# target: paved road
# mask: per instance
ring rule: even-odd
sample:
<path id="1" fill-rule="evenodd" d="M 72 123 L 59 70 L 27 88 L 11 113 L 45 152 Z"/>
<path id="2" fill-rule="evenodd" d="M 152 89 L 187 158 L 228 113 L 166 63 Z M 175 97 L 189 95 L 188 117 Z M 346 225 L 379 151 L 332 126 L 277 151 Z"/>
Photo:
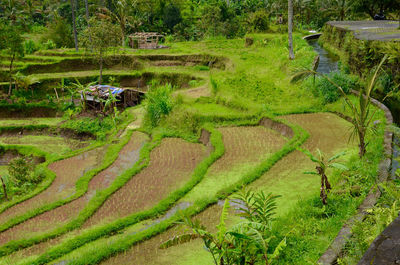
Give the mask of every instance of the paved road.
<path id="1" fill-rule="evenodd" d="M 354 36 L 358 39 L 365 40 L 371 40 L 390 41 L 394 40 L 396 41 L 400 41 L 400 37 L 399 22 L 397 21 L 331 21 L 326 24 L 354 32 Z"/>

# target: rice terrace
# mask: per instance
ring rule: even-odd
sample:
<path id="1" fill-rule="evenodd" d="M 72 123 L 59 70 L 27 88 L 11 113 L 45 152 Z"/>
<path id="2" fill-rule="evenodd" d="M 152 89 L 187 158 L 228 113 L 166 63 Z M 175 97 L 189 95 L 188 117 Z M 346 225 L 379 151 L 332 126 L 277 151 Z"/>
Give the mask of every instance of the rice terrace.
<path id="1" fill-rule="evenodd" d="M 392 265 L 400 263 L 400 168 L 399 163 L 400 123 L 400 2 L 381 0 L 313 0 L 309 1 L 223 0 L 0 0 L 0 265 L 89 265 L 153 265 L 361 264 Z"/>

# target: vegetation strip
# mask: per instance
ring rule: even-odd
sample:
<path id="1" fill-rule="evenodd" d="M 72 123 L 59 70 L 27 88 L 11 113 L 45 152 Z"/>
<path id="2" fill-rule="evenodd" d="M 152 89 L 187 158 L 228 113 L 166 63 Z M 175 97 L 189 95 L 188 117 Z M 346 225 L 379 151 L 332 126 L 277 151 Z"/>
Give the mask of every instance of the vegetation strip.
<path id="1" fill-rule="evenodd" d="M 250 173 L 236 183 L 218 193 L 214 198 L 201 202 L 197 202 L 186 210 L 192 215 L 197 213 L 203 210 L 210 204 L 216 203 L 219 199 L 223 198 L 258 178 L 267 171 L 278 161 L 287 154 L 294 150 L 304 142 L 308 138 L 308 134 L 298 126 L 293 125 L 283 122 L 292 128 L 294 132 L 294 136 L 286 145 L 267 160 L 263 162 Z M 99 238 L 116 232 L 122 229 L 146 219 L 146 218 L 141 218 L 136 214 L 130 218 L 124 218 L 117 221 L 106 226 L 102 227 L 93 228 L 74 238 L 56 246 L 40 256 L 36 259 L 23 264 L 44 264 L 56 259 L 66 254 L 83 245 Z M 79 264 L 95 264 L 95 261 L 91 258 L 95 258 L 96 262 L 100 261 L 110 256 L 127 249 L 134 244 L 139 242 L 164 231 L 173 225 L 178 215 L 174 215 L 171 218 L 167 219 L 152 227 L 144 231 L 134 235 L 127 236 L 120 242 L 116 242 L 115 247 L 100 251 L 99 249 L 96 257 L 83 257 Z M 213 155 L 217 152 L 222 156 L 224 148 L 222 140 L 222 136 L 220 132 L 209 125 L 205 127 L 211 132 L 211 136 L 210 140 L 215 149 Z M 151 210 L 153 214 L 146 216 L 148 218 L 157 217 L 157 212 L 162 212 L 158 209 L 162 202 Z M 241 121 L 241 125 L 255 125 L 260 123 L 252 120 L 246 123 Z M 168 206 L 172 206 L 175 203 L 173 202 Z M 211 160 L 210 166 L 213 162 Z"/>
<path id="2" fill-rule="evenodd" d="M 373 207 L 376 203 L 381 194 L 380 189 L 373 186 L 367 196 L 359 207 L 357 214 L 350 218 L 343 226 L 338 235 L 334 240 L 326 251 L 320 258 L 318 262 L 322 264 L 334 264 L 342 251 L 346 243 L 352 234 L 351 228 L 357 221 L 361 221 L 368 213 L 367 210 Z M 393 151 L 392 144 L 393 134 L 389 127 L 393 122 L 393 118 L 389 109 L 382 103 L 375 99 L 371 99 L 371 102 L 385 112 L 386 123 L 384 139 L 384 148 L 385 156 L 379 164 L 379 169 L 378 184 L 386 181 L 390 173 L 391 159 Z M 353 93 L 357 95 L 359 93 L 353 90 Z"/>
<path id="3" fill-rule="evenodd" d="M 0 225 L 0 232 L 4 231 L 27 220 L 40 214 L 58 207 L 82 196 L 87 190 L 89 182 L 92 177 L 112 164 L 114 160 L 118 157 L 118 153 L 129 140 L 126 136 L 119 144 L 108 149 L 107 154 L 109 154 L 108 159 L 103 160 L 103 164 L 96 169 L 91 170 L 85 173 L 76 184 L 76 191 L 74 195 L 67 199 L 52 203 L 38 208 L 17 217 L 15 217 L 8 221 Z M 48 169 L 48 165 L 57 161 L 63 160 L 83 153 L 112 142 L 118 131 L 117 129 L 109 138 L 108 142 L 100 142 L 79 150 L 74 151 L 65 156 L 61 157 L 54 155 L 49 155 L 46 158 L 46 162 L 41 165 L 46 175 L 45 179 L 43 180 L 33 192 L 1 206 L 0 213 L 1 213 L 15 205 L 32 198 L 47 189 L 52 184 L 56 177 L 56 175 L 52 171 Z M 119 129 L 125 128 L 133 119 L 130 115 L 126 122 L 120 125 Z M 3 247 L 0 247 L 0 256 L 5 255 L 2 251 Z M 24 147 L 33 150 L 37 150 L 35 147 Z M 19 145 L 14 147 L 22 148 Z M 9 253 L 7 250 L 5 253 Z"/>

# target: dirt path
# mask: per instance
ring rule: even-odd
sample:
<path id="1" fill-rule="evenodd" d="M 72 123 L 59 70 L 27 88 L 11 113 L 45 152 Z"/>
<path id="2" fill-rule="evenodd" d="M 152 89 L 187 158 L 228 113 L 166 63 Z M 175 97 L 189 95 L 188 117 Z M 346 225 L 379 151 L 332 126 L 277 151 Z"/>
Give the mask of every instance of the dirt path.
<path id="1" fill-rule="evenodd" d="M 134 132 L 129 142 L 121 150 L 117 159 L 112 165 L 97 175 L 90 181 L 87 193 L 78 199 L 55 209 L 44 213 L 35 217 L 0 234 L 0 243 L 3 244 L 9 241 L 33 236 L 36 233 L 50 231 L 61 225 L 62 225 L 76 217 L 79 213 L 87 204 L 97 191 L 107 188 L 114 180 L 118 176 L 137 162 L 139 158 L 139 152 L 145 142 L 148 138 L 145 134 L 138 132 Z M 52 223 L 52 227 L 49 227 L 48 223 Z"/>
<path id="2" fill-rule="evenodd" d="M 213 264 L 211 257 L 203 248 L 202 241 L 198 240 L 164 250 L 160 250 L 158 246 L 178 233 L 182 233 L 182 228 L 174 227 L 164 233 L 132 247 L 129 251 L 122 253 L 103 262 L 102 265 L 114 265 L 149 264 L 156 265 L 160 264 L 177 265 L 195 265 L 200 264 L 204 265 Z M 305 168 L 312 169 L 313 165 L 305 155 L 297 151 L 295 151 L 286 156 L 276 164 L 265 174 L 249 186 L 256 190 L 260 189 L 265 191 L 283 195 L 282 202 L 291 205 L 297 201 L 300 196 L 305 196 L 314 192 L 318 192 L 318 183 L 316 184 L 313 177 L 309 178 L 303 174 Z M 311 150 L 318 148 L 329 154 L 333 154 L 338 150 L 346 149 L 348 140 L 346 133 L 350 125 L 345 121 L 332 114 L 318 113 L 320 114 L 309 114 L 291 115 L 283 117 L 287 120 L 302 127 L 310 133 L 310 137 L 303 146 Z M 213 229 L 219 220 L 219 215 L 221 211 L 221 205 L 213 205 L 201 213 L 196 217 L 210 229 Z M 227 140 L 224 134 L 224 142 Z M 253 139 L 249 138 L 253 143 Z"/>
<path id="3" fill-rule="evenodd" d="M 175 138 L 167 138 L 162 140 L 161 146 L 155 148 L 151 153 L 149 166 L 135 176 L 119 190 L 112 195 L 108 199 L 96 213 L 86 222 L 85 227 L 123 217 L 141 210 L 147 209 L 154 205 L 173 191 L 180 187 L 189 180 L 191 174 L 197 165 L 207 154 L 205 147 L 200 144 L 189 143 L 181 139 Z"/>

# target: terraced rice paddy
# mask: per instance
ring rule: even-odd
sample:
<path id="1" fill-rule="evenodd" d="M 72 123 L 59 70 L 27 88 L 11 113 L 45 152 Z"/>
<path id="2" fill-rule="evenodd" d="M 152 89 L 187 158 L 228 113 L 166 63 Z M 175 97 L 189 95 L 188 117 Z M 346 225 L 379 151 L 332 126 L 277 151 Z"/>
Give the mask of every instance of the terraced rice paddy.
<path id="1" fill-rule="evenodd" d="M 196 187 L 177 203 L 178 206 L 187 207 L 191 205 L 194 200 L 201 199 L 201 196 L 212 196 L 212 194 L 237 181 L 256 164 L 265 159 L 282 147 L 285 141 L 278 132 L 266 128 L 261 126 L 252 126 L 250 127 L 225 127 L 219 129 L 222 134 L 225 151 L 224 155 L 211 166 L 203 180 Z M 159 252 L 154 252 L 165 237 L 164 233 L 163 235 L 155 237 L 145 242 L 133 247 L 132 249 L 105 262 L 105 264 L 137 264 L 143 264 L 149 262 L 148 264 L 153 264 L 158 257 Z M 125 235 L 132 234 L 152 226 L 152 221 L 141 223 L 125 230 Z M 96 250 L 96 244 L 112 244 L 113 236 L 108 239 L 102 239 L 81 248 L 89 252 Z M 74 256 L 74 251 L 59 261 L 73 260 Z M 165 233 L 169 235 L 177 230 L 172 229 Z M 204 215 L 210 217 L 208 211 L 199 215 L 200 216 Z M 218 220 L 218 214 L 212 217 L 213 220 Z M 220 206 L 213 206 L 212 209 L 218 210 Z"/>
<path id="2" fill-rule="evenodd" d="M 88 189 L 85 195 L 80 198 L 55 209 L 44 213 L 10 229 L 0 234 L 0 242 L 3 244 L 9 241 L 23 238 L 28 235 L 30 236 L 35 235 L 35 233 L 48 231 L 58 227 L 75 218 L 90 200 L 96 192 L 106 188 L 112 183 L 117 176 L 135 164 L 139 158 L 139 152 L 147 138 L 143 133 L 134 133 L 129 141 L 120 152 L 117 160 L 109 167 L 91 179 Z M 74 186 L 75 182 L 68 182 L 63 186 L 59 186 L 59 194 L 67 185 Z M 95 150 L 96 154 L 101 154 L 100 150 Z M 51 228 L 47 225 L 51 223 Z M 58 170 L 66 170 L 58 168 Z M 58 173 L 59 171 L 54 170 Z M 73 179 L 68 180 L 73 181 Z"/>
<path id="3" fill-rule="evenodd" d="M 13 207 L 9 208 L 0 214 L 0 222 L 3 223 L 16 217 L 39 207 L 55 201 L 67 198 L 73 195 L 75 191 L 75 183 L 85 172 L 96 167 L 100 162 L 104 153 L 97 149 L 95 149 L 76 156 L 55 162 L 49 165 L 49 169 L 53 171 L 57 176 L 50 186 L 45 191 L 34 197 L 16 205 Z"/>
<path id="4" fill-rule="evenodd" d="M 142 210 L 147 209 L 153 206 L 167 195 L 181 186 L 190 178 L 192 172 L 196 166 L 205 156 L 207 152 L 205 147 L 200 144 L 195 144 L 186 142 L 180 139 L 172 138 L 167 138 L 162 141 L 161 145 L 151 152 L 150 163 L 148 167 L 134 177 L 120 189 L 112 195 L 92 217 L 87 222 L 84 227 L 90 226 L 98 223 L 117 219 Z"/>
<path id="5" fill-rule="evenodd" d="M 318 191 L 319 187 L 314 180 L 315 176 L 306 175 L 302 173 L 313 168 L 314 164 L 300 151 L 294 151 L 279 161 L 264 175 L 248 186 L 256 190 L 260 189 L 283 196 L 278 202 L 281 215 L 300 199 Z M 183 227 L 175 227 L 159 235 L 135 246 L 130 250 L 101 263 L 109 265 L 119 264 L 123 265 L 134 264 L 165 264 L 178 265 L 213 264 L 211 256 L 203 249 L 201 240 L 197 240 L 164 250 L 157 248 L 160 244 L 176 235 L 184 232 Z M 298 114 L 281 117 L 286 120 L 299 125 L 309 132 L 310 137 L 302 147 L 312 151 L 320 147 L 328 155 L 332 155 L 339 151 L 346 150 L 354 150 L 354 142 L 348 143 L 348 136 L 342 133 L 348 131 L 350 124 L 334 114 L 324 113 Z M 196 217 L 212 231 L 218 223 L 223 204 L 222 202 L 208 208 Z M 222 129 L 227 150 L 236 147 L 242 138 L 244 131 L 249 128 Z M 246 154 L 253 158 L 259 157 L 262 148 L 257 151 L 257 146 L 247 146 L 244 150 L 250 151 L 254 150 L 254 154 Z M 243 139 L 256 139 L 259 144 L 263 137 L 252 134 L 252 138 L 248 137 Z M 236 223 L 240 220 L 230 216 L 227 225 Z M 241 157 L 239 151 L 234 157 L 235 164 L 239 163 L 237 159 Z M 230 161 L 228 151 L 228 157 L 221 158 Z M 228 145 L 226 139 L 230 139 Z M 225 167 L 229 165 L 224 162 Z M 246 146 L 245 142 L 242 147 Z"/>

